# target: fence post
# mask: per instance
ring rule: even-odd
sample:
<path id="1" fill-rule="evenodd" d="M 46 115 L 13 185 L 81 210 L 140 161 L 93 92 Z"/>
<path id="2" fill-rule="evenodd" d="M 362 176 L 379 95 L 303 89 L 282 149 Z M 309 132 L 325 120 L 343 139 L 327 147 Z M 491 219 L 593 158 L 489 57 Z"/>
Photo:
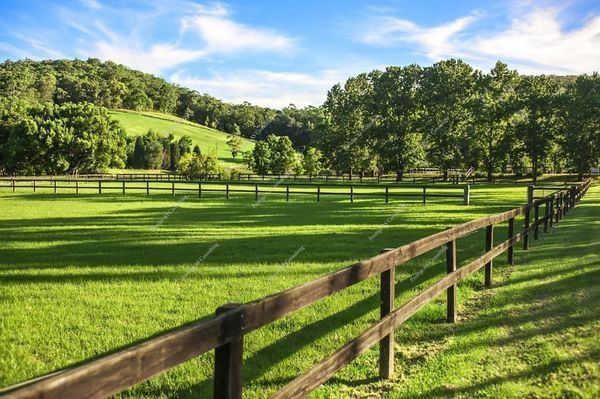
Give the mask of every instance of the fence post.
<path id="1" fill-rule="evenodd" d="M 524 230 L 523 245 L 523 249 L 526 250 L 529 248 L 529 238 L 530 218 L 530 211 L 531 205 L 527 204 L 525 213 Z"/>
<path id="2" fill-rule="evenodd" d="M 426 188 L 425 185 L 422 189 L 422 200 L 424 206 L 426 203 Z"/>
<path id="3" fill-rule="evenodd" d="M 549 207 L 550 199 L 548 198 L 547 197 L 545 201 L 544 212 L 544 233 L 547 233 L 548 231 L 549 219 Z"/>
<path id="4" fill-rule="evenodd" d="M 464 186 L 463 201 L 464 205 L 469 205 L 470 203 L 470 184 L 469 186 L 468 184 Z M 458 182 L 457 183 L 458 185 Z"/>
<path id="5" fill-rule="evenodd" d="M 74 181 L 76 182 L 76 194 L 79 194 L 79 187 L 78 180 Z"/>
<path id="6" fill-rule="evenodd" d="M 232 320 L 226 323 L 225 329 L 230 330 L 235 330 L 239 335 L 228 343 L 215 349 L 214 378 L 214 399 L 242 399 L 243 369 L 243 313 L 232 314 Z M 218 315 L 238 308 L 240 304 L 227 304 L 217 308 L 216 315 Z"/>
<path id="7" fill-rule="evenodd" d="M 486 239 L 485 248 L 486 252 L 490 251 L 493 247 L 493 231 L 494 225 L 493 224 L 486 226 Z M 493 260 L 490 260 L 485 266 L 485 287 L 490 288 L 492 284 L 492 274 Z"/>
<path id="8" fill-rule="evenodd" d="M 12 185 L 12 192 L 14 193 L 16 190 L 15 180 L 13 179 L 11 179 Z"/>
<path id="9" fill-rule="evenodd" d="M 199 179 L 198 184 L 198 197 L 201 198 L 202 196 L 202 183 Z"/>
<path id="10" fill-rule="evenodd" d="M 53 179 L 53 186 L 54 192 L 56 195 L 57 191 L 56 180 Z"/>
<path id="11" fill-rule="evenodd" d="M 380 318 L 383 318 L 392 312 L 394 307 L 395 289 L 395 264 L 391 268 L 381 273 L 380 278 Z M 392 328 L 389 334 L 381 339 L 380 344 L 379 373 L 380 378 L 385 379 L 389 379 L 394 373 L 394 332 Z M 386 248 L 381 250 L 381 254 L 387 252 L 391 249 Z"/>
<path id="12" fill-rule="evenodd" d="M 258 193 L 259 195 L 258 185 L 259 184 L 255 183 L 255 201 L 258 201 Z"/>
<path id="13" fill-rule="evenodd" d="M 447 289 L 447 323 L 455 323 L 457 316 L 457 286 L 458 285 L 454 284 Z M 446 265 L 447 273 L 449 274 L 456 271 L 456 240 L 452 240 L 446 244 Z"/>
<path id="14" fill-rule="evenodd" d="M 350 202 L 353 203 L 353 197 L 354 199 L 353 190 L 353 185 L 350 185 Z"/>
<path id="15" fill-rule="evenodd" d="M 172 188 L 171 186 L 172 190 L 172 196 L 175 196 L 175 184 L 176 183 L 172 182 Z"/>
<path id="16" fill-rule="evenodd" d="M 286 201 L 289 202 L 289 184 L 286 184 Z"/>
<path id="17" fill-rule="evenodd" d="M 577 187 L 573 185 L 571 188 L 571 208 L 574 208 L 576 205 Z"/>
<path id="18" fill-rule="evenodd" d="M 534 185 L 529 185 L 527 188 L 527 203 L 528 205 L 532 205 L 533 204 L 534 192 Z"/>
<path id="19" fill-rule="evenodd" d="M 125 195 L 126 191 L 126 187 L 124 179 L 122 182 L 122 194 Z"/>
<path id="20" fill-rule="evenodd" d="M 539 201 L 534 204 L 534 218 L 535 222 L 534 233 L 534 239 L 537 240 L 539 236 Z"/>
<path id="21" fill-rule="evenodd" d="M 101 182 L 103 181 L 99 180 L 98 183 L 98 189 L 100 195 L 102 192 Z"/>
<path id="22" fill-rule="evenodd" d="M 36 190 L 36 181 L 35 179 L 32 181 L 33 185 L 33 191 L 35 194 Z"/>
<path id="23" fill-rule="evenodd" d="M 149 195 L 149 182 L 147 179 L 146 184 L 146 195 Z"/>
<path id="24" fill-rule="evenodd" d="M 320 202 L 320 185 L 317 185 L 317 202 Z"/>
<path id="25" fill-rule="evenodd" d="M 387 204 L 389 201 L 389 188 L 387 185 L 385 188 L 385 203 Z"/>
<path id="26" fill-rule="evenodd" d="M 229 199 L 230 198 L 229 193 L 229 183 L 226 183 L 226 199 Z"/>
<path id="27" fill-rule="evenodd" d="M 514 263 L 514 243 L 508 248 L 507 253 L 507 260 L 508 264 L 513 265 Z M 508 239 L 512 239 L 514 236 L 514 224 L 515 218 L 513 217 L 509 219 L 508 230 Z"/>

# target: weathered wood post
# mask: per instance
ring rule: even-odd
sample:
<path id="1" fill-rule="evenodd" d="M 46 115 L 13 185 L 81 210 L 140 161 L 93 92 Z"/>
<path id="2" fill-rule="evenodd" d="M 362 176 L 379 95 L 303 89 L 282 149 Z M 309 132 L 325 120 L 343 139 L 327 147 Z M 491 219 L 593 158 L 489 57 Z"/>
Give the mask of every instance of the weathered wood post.
<path id="1" fill-rule="evenodd" d="M 125 195 L 126 191 L 125 179 L 124 181 L 123 179 L 122 184 L 122 194 Z"/>
<path id="2" fill-rule="evenodd" d="M 259 184 L 255 183 L 255 201 L 258 201 L 258 197 L 259 193 L 258 185 Z"/>
<path id="3" fill-rule="evenodd" d="M 98 180 L 98 194 L 101 194 L 102 192 L 101 180 Z"/>
<path id="4" fill-rule="evenodd" d="M 198 185 L 198 197 L 201 198 L 202 196 L 202 183 L 200 179 L 199 178 Z"/>
<path id="5" fill-rule="evenodd" d="M 544 233 L 546 233 L 548 232 L 549 222 L 549 218 L 550 198 L 546 198 L 545 202 L 544 211 Z"/>
<path id="6" fill-rule="evenodd" d="M 289 195 L 290 193 L 289 188 L 289 184 L 286 184 L 286 201 L 290 202 L 289 201 Z"/>
<path id="7" fill-rule="evenodd" d="M 539 201 L 536 201 L 534 205 L 534 225 L 535 223 L 534 230 L 534 239 L 538 241 L 539 233 Z"/>
<path id="8" fill-rule="evenodd" d="M 320 202 L 320 185 L 317 185 L 317 202 Z"/>
<path id="9" fill-rule="evenodd" d="M 350 185 L 350 202 L 353 203 L 354 197 L 353 189 L 353 185 Z"/>
<path id="10" fill-rule="evenodd" d="M 486 252 L 490 251 L 493 247 L 493 231 L 494 225 L 493 224 L 486 226 L 486 239 L 485 248 Z M 491 260 L 485 264 L 485 287 L 490 288 L 492 284 L 492 274 L 493 260 Z"/>
<path id="11" fill-rule="evenodd" d="M 533 203 L 535 186 L 533 185 L 529 185 L 527 188 L 527 203 L 528 205 L 532 205 Z"/>
<path id="12" fill-rule="evenodd" d="M 454 284 L 447 289 L 447 323 L 455 323 L 457 316 L 457 286 L 458 285 Z M 449 274 L 456 271 L 457 262 L 456 259 L 456 240 L 452 240 L 446 244 L 446 265 L 447 273 Z"/>
<path id="13" fill-rule="evenodd" d="M 576 206 L 577 188 L 576 186 L 572 186 L 571 189 L 571 208 L 573 208 Z"/>
<path id="14" fill-rule="evenodd" d="M 172 196 L 175 196 L 175 183 L 173 182 L 172 181 L 171 186 Z"/>
<path id="15" fill-rule="evenodd" d="M 510 246 L 507 251 L 507 260 L 508 264 L 513 265 L 514 263 L 514 243 Z M 508 224 L 508 239 L 512 239 L 514 236 L 514 224 L 515 218 L 513 217 L 509 219 Z"/>
<path id="16" fill-rule="evenodd" d="M 53 187 L 55 195 L 57 193 L 57 189 L 56 180 L 53 179 Z"/>
<path id="17" fill-rule="evenodd" d="M 387 204 L 389 201 L 389 187 L 387 186 L 385 186 L 385 203 Z"/>
<path id="18" fill-rule="evenodd" d="M 391 313 L 394 309 L 395 287 L 395 264 L 391 268 L 381 273 L 380 278 L 380 318 L 383 318 Z M 390 333 L 381 339 L 380 344 L 379 373 L 380 378 L 385 379 L 390 378 L 394 373 L 394 333 L 392 329 Z M 391 250 L 390 248 L 380 250 L 382 254 Z"/>
<path id="19" fill-rule="evenodd" d="M 226 199 L 230 199 L 229 190 L 229 183 L 226 183 Z"/>
<path id="20" fill-rule="evenodd" d="M 13 194 L 16 190 L 16 184 L 14 179 L 11 179 L 12 189 Z"/>
<path id="21" fill-rule="evenodd" d="M 425 185 L 422 189 L 422 202 L 424 206 L 426 203 L 426 188 Z"/>
<path id="22" fill-rule="evenodd" d="M 465 205 L 469 205 L 470 203 L 470 184 L 469 186 L 468 184 L 464 186 L 463 199 L 463 204 Z"/>
<path id="23" fill-rule="evenodd" d="M 530 213 L 531 205 L 527 203 L 526 207 L 525 214 L 524 226 L 523 249 L 526 250 L 529 248 L 529 241 L 530 219 Z"/>
<path id="24" fill-rule="evenodd" d="M 74 181 L 76 182 L 76 194 L 79 194 L 79 187 L 78 180 Z"/>
<path id="25" fill-rule="evenodd" d="M 233 311 L 241 306 L 238 304 L 227 304 L 217 308 L 216 315 L 232 311 L 231 318 L 227 320 L 223 329 L 229 333 L 234 332 L 237 337 L 233 339 L 226 344 L 215 349 L 214 378 L 214 399 L 242 399 L 243 373 L 243 336 L 244 326 L 243 313 Z"/>
<path id="26" fill-rule="evenodd" d="M 146 195 L 149 195 L 150 192 L 149 187 L 149 182 L 150 181 L 146 180 Z"/>
<path id="27" fill-rule="evenodd" d="M 554 220 L 554 204 L 555 196 L 556 195 L 552 194 L 549 199 L 549 218 L 548 223 L 549 221 L 549 227 L 552 228 Z"/>
<path id="28" fill-rule="evenodd" d="M 32 180 L 33 186 L 33 191 L 35 194 L 36 190 L 36 180 L 34 180 L 36 179 Z"/>

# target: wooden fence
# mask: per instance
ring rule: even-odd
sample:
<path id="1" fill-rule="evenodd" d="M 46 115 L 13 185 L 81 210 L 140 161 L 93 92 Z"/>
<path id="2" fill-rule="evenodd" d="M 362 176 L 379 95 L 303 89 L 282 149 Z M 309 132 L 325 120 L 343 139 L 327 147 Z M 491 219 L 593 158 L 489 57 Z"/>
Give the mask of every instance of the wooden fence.
<path id="1" fill-rule="evenodd" d="M 470 201 L 470 186 L 439 186 L 435 188 L 424 186 L 415 186 L 359 185 L 285 183 L 263 184 L 239 181 L 238 182 L 200 181 L 195 182 L 185 181 L 156 181 L 148 180 L 142 181 L 91 179 L 23 178 L 12 178 L 8 179 L 0 179 L 0 187 L 9 187 L 14 191 L 26 189 L 35 192 L 40 189 L 52 189 L 54 193 L 58 193 L 59 189 L 64 193 L 96 192 L 100 194 L 108 192 L 126 194 L 127 192 L 144 193 L 149 196 L 151 192 L 168 192 L 174 195 L 184 193 L 192 193 L 201 197 L 207 193 L 223 193 L 226 199 L 230 199 L 232 194 L 237 193 L 254 195 L 255 200 L 259 202 L 266 194 L 274 194 L 285 195 L 286 201 L 293 195 L 313 196 L 319 203 L 322 196 L 348 197 L 350 202 L 354 202 L 355 197 L 372 197 L 381 198 L 387 203 L 394 197 L 419 198 L 424 205 L 429 198 L 461 198 L 464 204 L 468 205 Z"/>
<path id="2" fill-rule="evenodd" d="M 380 275 L 381 319 L 363 333 L 287 384 L 275 394 L 274 398 L 303 398 L 364 352 L 376 344 L 380 344 L 379 376 L 388 379 L 394 372 L 394 330 L 437 296 L 447 292 L 447 322 L 456 321 L 457 283 L 481 268 L 485 269 L 484 279 L 486 288 L 492 285 L 493 259 L 506 252 L 509 265 L 513 263 L 514 244 L 522 240 L 524 249 L 528 249 L 531 231 L 536 239 L 542 227 L 546 232 L 553 223 L 558 223 L 581 199 L 590 186 L 590 179 L 582 184 L 536 200 L 524 206 L 498 214 L 473 220 L 396 248 L 382 250 L 381 254 L 288 290 L 245 304 L 231 304 L 220 307 L 214 317 L 196 322 L 109 355 L 2 390 L 0 397 L 13 399 L 28 398 L 60 399 L 73 398 L 100 398 L 112 395 L 210 350 L 215 350 L 214 376 L 214 397 L 239 399 L 242 395 L 243 383 L 242 379 L 244 335 L 366 279 Z M 395 288 L 395 267 L 442 245 L 446 248 L 447 275 L 401 306 L 394 308 Z M 456 256 L 457 240 L 475 231 L 486 228 L 485 254 L 459 268 Z M 508 236 L 500 244 L 494 245 L 494 226 L 508 221 Z M 524 215 L 524 228 L 515 234 L 515 218 Z M 544 207 L 544 216 L 540 218 L 540 207 Z"/>

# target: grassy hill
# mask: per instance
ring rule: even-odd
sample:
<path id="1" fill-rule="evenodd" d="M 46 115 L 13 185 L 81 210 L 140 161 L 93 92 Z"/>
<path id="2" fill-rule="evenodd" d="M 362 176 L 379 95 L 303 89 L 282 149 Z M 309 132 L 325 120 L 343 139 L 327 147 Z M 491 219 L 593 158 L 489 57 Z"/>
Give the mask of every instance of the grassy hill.
<path id="1" fill-rule="evenodd" d="M 220 131 L 197 124 L 172 115 L 155 112 L 136 112 L 116 110 L 110 112 L 111 116 L 120 122 L 126 130 L 129 136 L 144 135 L 150 128 L 162 135 L 167 135 L 171 133 L 178 137 L 185 135 L 190 136 L 195 144 L 199 145 L 203 153 L 216 153 L 219 159 L 224 162 L 232 164 L 237 164 L 241 163 L 241 156 L 236 160 L 231 155 L 230 149 L 227 143 L 227 134 Z M 254 144 L 251 140 L 243 139 L 242 151 L 251 150 Z"/>

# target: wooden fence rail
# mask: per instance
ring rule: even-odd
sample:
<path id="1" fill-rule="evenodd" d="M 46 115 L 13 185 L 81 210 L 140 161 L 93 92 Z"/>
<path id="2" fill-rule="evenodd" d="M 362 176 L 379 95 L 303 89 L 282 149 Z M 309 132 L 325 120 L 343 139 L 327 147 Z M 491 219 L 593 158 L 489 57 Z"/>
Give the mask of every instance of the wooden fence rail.
<path id="1" fill-rule="evenodd" d="M 423 186 L 405 186 L 401 187 L 376 185 L 333 185 L 299 183 L 261 184 L 249 182 L 189 181 L 140 181 L 92 179 L 18 178 L 0 179 L 0 187 L 10 187 L 14 193 L 19 189 L 30 189 L 34 192 L 44 188 L 51 188 L 55 194 L 60 190 L 68 190 L 77 194 L 84 190 L 100 194 L 109 192 L 126 194 L 128 192 L 144 193 L 149 196 L 151 192 L 169 192 L 173 195 L 184 193 L 193 193 L 201 197 L 206 193 L 224 193 L 226 199 L 230 199 L 232 193 L 253 194 L 256 201 L 267 194 L 284 194 L 287 202 L 291 195 L 307 195 L 314 196 L 319 203 L 322 196 L 346 196 L 352 203 L 357 196 L 382 198 L 387 203 L 394 197 L 411 197 L 420 199 L 424 205 L 429 198 L 458 198 L 467 206 L 470 202 L 470 186 L 439 186 L 434 188 Z"/>
<path id="2" fill-rule="evenodd" d="M 388 378 L 393 374 L 393 331 L 441 293 L 447 292 L 447 316 L 449 323 L 455 320 L 457 283 L 482 268 L 486 268 L 485 279 L 487 287 L 492 283 L 492 261 L 504 252 L 508 252 L 508 262 L 513 263 L 513 247 L 522 239 L 527 250 L 529 234 L 544 223 L 561 220 L 567 212 L 579 202 L 590 186 L 589 180 L 582 184 L 530 202 L 524 206 L 464 223 L 397 248 L 383 250 L 376 256 L 301 285 L 249 303 L 224 305 L 218 309 L 215 316 L 194 323 L 84 364 L 50 374 L 0 391 L 0 397 L 5 399 L 36 398 L 100 398 L 112 395 L 210 350 L 215 350 L 214 378 L 214 397 L 240 399 L 242 394 L 243 341 L 246 334 L 366 279 L 379 275 L 381 280 L 381 319 L 364 332 L 278 391 L 274 398 L 292 398 L 303 397 L 325 382 L 354 359 L 376 344 L 381 343 L 379 372 L 381 377 Z M 442 245 L 446 246 L 447 275 L 398 308 L 393 308 L 395 267 Z M 457 240 L 475 231 L 486 228 L 486 253 L 462 267 L 457 268 L 456 253 Z M 493 233 L 494 226 L 504 222 L 509 224 L 507 239 L 494 246 Z M 525 218 L 523 230 L 514 234 L 514 219 L 523 214 Z M 539 216 L 531 223 L 531 209 Z M 545 206 L 544 217 L 540 217 L 539 206 Z"/>

